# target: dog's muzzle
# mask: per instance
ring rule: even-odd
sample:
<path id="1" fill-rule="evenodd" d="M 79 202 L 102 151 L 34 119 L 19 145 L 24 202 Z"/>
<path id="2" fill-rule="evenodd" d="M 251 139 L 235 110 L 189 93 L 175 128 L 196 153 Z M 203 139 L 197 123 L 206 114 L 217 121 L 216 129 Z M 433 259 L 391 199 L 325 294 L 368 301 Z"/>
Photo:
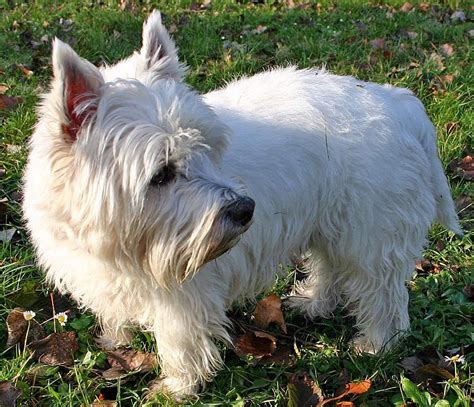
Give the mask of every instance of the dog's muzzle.
<path id="1" fill-rule="evenodd" d="M 227 206 L 225 209 L 225 216 L 229 219 L 236 225 L 241 227 L 245 227 L 252 219 L 255 207 L 255 202 L 251 198 L 247 197 L 241 197 Z"/>

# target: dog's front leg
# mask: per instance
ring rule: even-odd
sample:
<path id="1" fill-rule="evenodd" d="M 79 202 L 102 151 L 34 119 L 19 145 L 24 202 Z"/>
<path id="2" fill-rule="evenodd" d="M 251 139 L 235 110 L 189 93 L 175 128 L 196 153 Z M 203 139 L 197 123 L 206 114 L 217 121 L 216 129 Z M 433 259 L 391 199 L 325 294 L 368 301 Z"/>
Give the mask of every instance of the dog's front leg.
<path id="1" fill-rule="evenodd" d="M 153 328 L 156 339 L 162 374 L 150 387 L 150 395 L 160 392 L 168 393 L 178 399 L 196 395 L 207 381 L 211 380 L 215 373 L 222 364 L 222 360 L 214 340 L 229 340 L 228 335 L 225 329 L 226 321 L 224 303 L 218 298 L 206 295 L 205 289 L 198 291 L 194 289 L 189 291 L 184 290 L 178 293 L 172 293 L 159 307 Z"/>

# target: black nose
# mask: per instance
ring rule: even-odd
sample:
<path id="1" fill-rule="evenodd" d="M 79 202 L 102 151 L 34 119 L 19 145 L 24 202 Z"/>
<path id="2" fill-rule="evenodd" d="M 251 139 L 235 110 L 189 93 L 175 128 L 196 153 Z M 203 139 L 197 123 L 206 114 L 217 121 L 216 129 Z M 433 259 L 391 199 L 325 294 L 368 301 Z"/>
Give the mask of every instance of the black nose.
<path id="1" fill-rule="evenodd" d="M 250 198 L 246 197 L 242 197 L 229 205 L 226 210 L 226 215 L 234 222 L 239 225 L 244 226 L 248 224 L 252 218 L 255 206 L 255 202 Z"/>

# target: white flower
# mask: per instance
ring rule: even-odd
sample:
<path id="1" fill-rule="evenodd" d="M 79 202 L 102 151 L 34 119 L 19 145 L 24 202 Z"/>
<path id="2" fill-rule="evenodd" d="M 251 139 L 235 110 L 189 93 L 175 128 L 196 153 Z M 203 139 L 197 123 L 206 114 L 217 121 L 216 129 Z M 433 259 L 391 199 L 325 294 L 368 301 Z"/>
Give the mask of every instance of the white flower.
<path id="1" fill-rule="evenodd" d="M 36 315 L 37 314 L 33 311 L 29 310 L 28 311 L 24 311 L 23 314 L 24 319 L 28 321 L 32 320 Z"/>
<path id="2" fill-rule="evenodd" d="M 61 312 L 56 315 L 55 318 L 59 323 L 61 326 L 65 326 L 68 319 L 68 317 L 66 313 L 65 312 Z"/>
<path id="3" fill-rule="evenodd" d="M 447 356 L 444 357 L 445 361 L 449 363 L 447 364 L 455 363 L 453 364 L 459 363 L 461 364 L 465 362 L 465 356 L 456 354 L 452 356 L 451 357 Z"/>

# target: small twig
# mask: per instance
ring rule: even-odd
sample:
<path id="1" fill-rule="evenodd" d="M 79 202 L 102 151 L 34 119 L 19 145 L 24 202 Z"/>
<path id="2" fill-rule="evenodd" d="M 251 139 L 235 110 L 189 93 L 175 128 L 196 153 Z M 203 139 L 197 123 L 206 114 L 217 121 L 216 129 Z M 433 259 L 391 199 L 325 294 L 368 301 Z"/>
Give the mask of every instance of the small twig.
<path id="1" fill-rule="evenodd" d="M 57 332 L 56 327 L 56 313 L 55 309 L 54 296 L 53 292 L 50 293 L 50 298 L 52 306 L 53 316 L 53 328 L 55 333 Z"/>

